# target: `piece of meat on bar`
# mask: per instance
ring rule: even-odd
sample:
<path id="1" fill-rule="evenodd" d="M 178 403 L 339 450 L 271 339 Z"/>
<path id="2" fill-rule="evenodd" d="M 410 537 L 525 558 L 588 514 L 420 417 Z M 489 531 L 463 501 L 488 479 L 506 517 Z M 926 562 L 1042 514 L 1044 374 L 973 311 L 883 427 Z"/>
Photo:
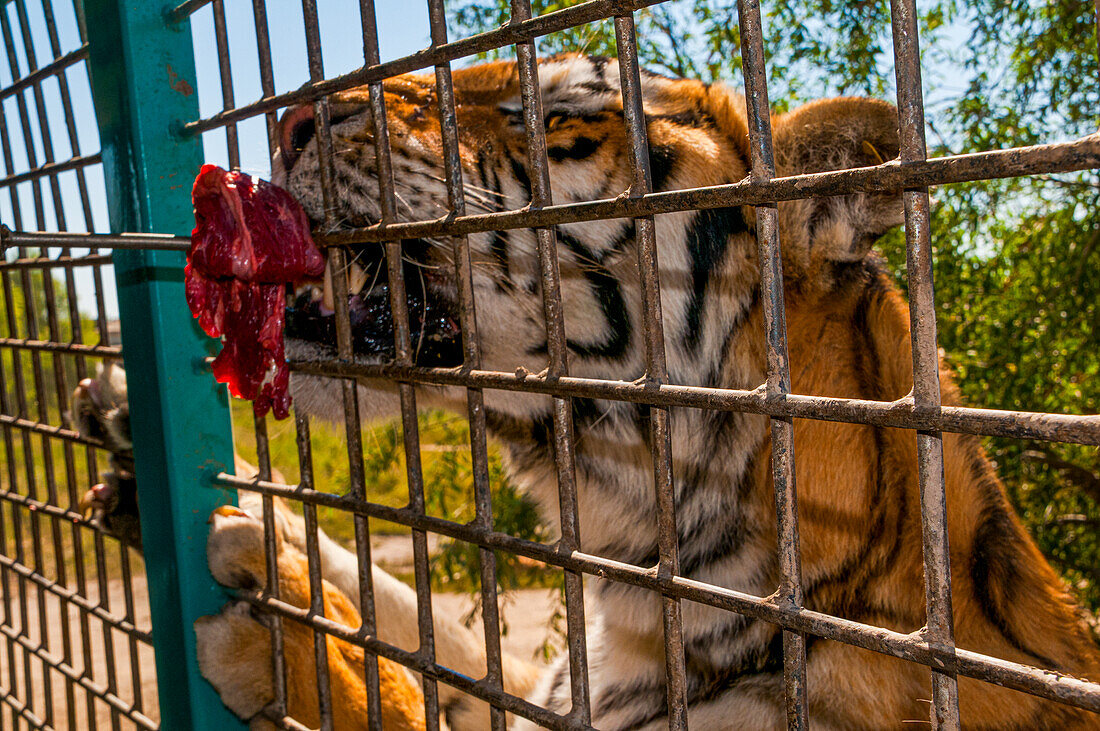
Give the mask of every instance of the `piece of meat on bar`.
<path id="1" fill-rule="evenodd" d="M 191 191 L 197 226 L 193 229 L 185 276 L 186 297 L 192 313 L 209 336 L 223 339 L 223 348 L 212 365 L 216 381 L 228 384 L 231 394 L 253 401 L 256 415 L 263 417 L 270 409 L 279 420 L 290 414 L 289 371 L 285 359 L 283 340 L 286 284 L 319 277 L 323 272 L 325 260 L 313 241 L 305 213 L 289 193 L 275 185 L 240 172 L 228 172 L 214 165 L 203 165 Z"/>

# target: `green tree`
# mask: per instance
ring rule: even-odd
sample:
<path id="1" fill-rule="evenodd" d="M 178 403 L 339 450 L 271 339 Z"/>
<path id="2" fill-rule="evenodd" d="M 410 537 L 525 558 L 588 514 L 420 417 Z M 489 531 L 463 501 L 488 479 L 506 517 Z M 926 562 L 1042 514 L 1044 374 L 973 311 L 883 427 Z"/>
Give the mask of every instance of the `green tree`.
<path id="1" fill-rule="evenodd" d="M 1095 171 L 946 186 L 934 191 L 933 236 L 940 340 L 968 402 L 983 407 L 1091 415 L 1100 411 L 1100 312 L 1100 175 Z M 930 152 L 934 156 L 1067 140 L 1095 132 L 1100 103 L 1096 10 L 1083 0 L 935 0 L 919 8 Z M 769 0 L 763 6 L 770 99 L 777 111 L 822 95 L 859 94 L 893 98 L 894 85 L 889 3 L 882 0 Z M 1019 512 L 1043 550 L 1093 612 L 1100 607 L 1100 456 L 1094 447 L 987 438 L 987 446 Z M 679 0 L 636 12 L 641 60 L 652 70 L 672 75 L 739 82 L 741 75 L 737 6 L 732 0 Z M 606 20 L 538 39 L 540 53 L 575 51 L 614 55 L 614 26 Z M 507 21 L 509 0 L 468 0 L 457 5 L 450 20 L 456 36 L 487 30 Z M 904 239 L 898 234 L 886 237 L 879 247 L 904 288 Z M 575 4 L 573 0 L 533 0 L 535 14 L 542 14 Z M 509 48 L 484 57 L 512 56 Z"/>

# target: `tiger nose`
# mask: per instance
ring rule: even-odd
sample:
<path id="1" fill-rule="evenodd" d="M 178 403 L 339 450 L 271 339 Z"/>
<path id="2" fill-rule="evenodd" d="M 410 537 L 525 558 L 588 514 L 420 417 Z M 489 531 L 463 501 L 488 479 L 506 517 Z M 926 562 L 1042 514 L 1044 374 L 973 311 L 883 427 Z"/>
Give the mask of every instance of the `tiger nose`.
<path id="1" fill-rule="evenodd" d="M 288 109 L 280 121 L 280 148 L 285 169 L 289 171 L 300 157 L 303 150 L 315 134 L 314 110 L 312 105 L 302 105 Z"/>

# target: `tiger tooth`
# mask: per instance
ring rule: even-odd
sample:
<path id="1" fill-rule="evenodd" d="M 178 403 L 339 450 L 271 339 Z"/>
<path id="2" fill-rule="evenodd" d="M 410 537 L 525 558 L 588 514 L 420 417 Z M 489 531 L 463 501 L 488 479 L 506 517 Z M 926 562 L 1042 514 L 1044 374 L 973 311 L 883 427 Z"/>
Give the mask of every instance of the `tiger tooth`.
<path id="1" fill-rule="evenodd" d="M 331 268 L 326 261 L 323 278 L 323 284 L 322 307 L 330 311 L 335 311 L 334 301 L 333 286 Z"/>
<path id="2" fill-rule="evenodd" d="M 366 269 L 354 261 L 349 264 L 348 277 L 348 295 L 356 295 L 361 291 L 367 282 L 368 279 Z"/>

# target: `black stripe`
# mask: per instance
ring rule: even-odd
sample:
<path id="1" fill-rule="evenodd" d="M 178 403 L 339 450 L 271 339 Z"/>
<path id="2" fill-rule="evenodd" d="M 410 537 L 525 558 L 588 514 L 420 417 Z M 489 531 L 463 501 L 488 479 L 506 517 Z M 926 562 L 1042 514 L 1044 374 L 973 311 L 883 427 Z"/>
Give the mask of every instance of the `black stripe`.
<path id="1" fill-rule="evenodd" d="M 573 252 L 580 265 L 581 272 L 590 285 L 608 325 L 608 335 L 602 343 L 583 344 L 571 339 L 567 340 L 568 347 L 582 357 L 600 357 L 620 360 L 626 353 L 632 337 L 632 324 L 619 281 L 601 262 L 602 257 L 598 256 L 579 240 L 563 231 L 558 231 L 559 240 Z"/>
<path id="2" fill-rule="evenodd" d="M 703 311 L 707 287 L 716 268 L 726 253 L 731 236 L 750 232 L 740 206 L 699 211 L 696 215 L 687 236 L 687 243 L 692 261 L 692 294 L 687 311 L 683 339 L 685 349 L 692 353 L 697 349 L 701 333 Z"/>
<path id="3" fill-rule="evenodd" d="M 520 186 L 525 192 L 528 202 L 532 197 L 532 190 L 530 178 L 526 169 L 522 163 L 516 158 L 509 154 L 508 157 L 513 175 Z"/>
<path id="4" fill-rule="evenodd" d="M 674 147 L 664 145 L 650 144 L 649 153 L 652 182 L 652 188 L 654 192 L 664 190 L 676 161 L 676 152 Z"/>
<path id="5" fill-rule="evenodd" d="M 509 253 L 510 249 L 510 231 L 493 231 L 490 235 L 490 254 L 496 262 L 500 272 L 500 278 L 494 278 L 494 284 L 497 290 L 503 292 L 510 292 L 514 290 L 514 285 L 511 278 Z M 483 184 L 490 189 L 491 204 L 494 211 L 503 210 L 503 193 L 499 175 L 495 169 L 490 170 L 484 154 L 479 152 L 478 158 Z"/>
<path id="6" fill-rule="evenodd" d="M 1022 560 L 1026 561 L 1024 541 L 993 475 L 986 465 L 975 454 L 970 465 L 970 476 L 978 490 L 985 493 L 985 503 L 974 538 L 969 570 L 978 604 L 987 621 L 994 625 L 1011 646 L 1037 660 L 1036 665 L 1054 670 L 1062 669 L 1061 664 L 1028 646 L 1005 616 L 1004 606 L 1018 605 L 1023 602 L 1014 595 L 1017 591 L 1030 591 L 1035 587 L 1022 576 L 1018 564 Z M 964 446 L 973 450 L 980 447 L 972 436 Z"/>
<path id="7" fill-rule="evenodd" d="M 547 154 L 549 158 L 555 162 L 560 163 L 567 159 L 576 160 L 582 160 L 588 157 L 597 151 L 601 144 L 589 137 L 583 136 L 579 136 L 574 139 L 569 147 L 557 145 L 553 146 L 547 148 Z"/>

